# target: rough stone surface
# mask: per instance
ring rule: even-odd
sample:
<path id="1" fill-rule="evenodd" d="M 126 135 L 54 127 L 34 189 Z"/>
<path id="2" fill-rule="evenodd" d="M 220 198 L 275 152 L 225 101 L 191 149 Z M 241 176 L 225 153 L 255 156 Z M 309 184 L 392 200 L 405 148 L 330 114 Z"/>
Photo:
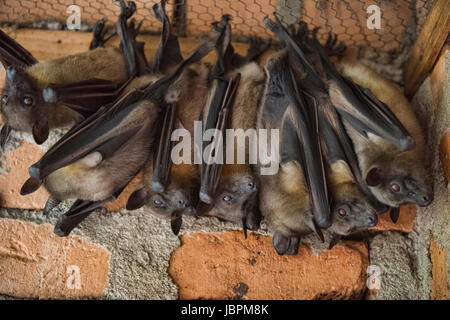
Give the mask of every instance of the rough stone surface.
<path id="1" fill-rule="evenodd" d="M 367 250 L 366 245 L 355 242 L 348 242 L 316 256 L 308 245 L 301 245 L 297 256 L 279 256 L 272 247 L 271 237 L 250 233 L 248 239 L 244 239 L 243 233 L 234 231 L 216 234 L 206 233 L 186 234 L 181 237 L 182 246 L 172 254 L 169 272 L 172 277 L 179 287 L 179 299 L 314 299 L 325 298 L 344 299 L 360 297 L 365 288 L 366 280 L 366 270 L 368 265 Z"/>
<path id="2" fill-rule="evenodd" d="M 60 238 L 53 234 L 51 225 L 45 224 L 39 226 L 32 223 L 9 219 L 0 219 L 0 294 L 23 298 L 54 299 L 88 297 L 103 297 L 106 291 L 110 255 L 108 251 L 77 236 L 72 236 L 65 238 Z"/>
<path id="3" fill-rule="evenodd" d="M 381 282 L 381 286 L 374 298 L 379 300 L 388 299 L 416 299 L 420 298 L 417 291 L 418 286 L 411 260 L 407 247 L 407 239 L 399 233 L 394 231 L 388 231 L 374 237 L 369 243 L 370 261 L 371 266 L 378 267 L 381 272 L 380 278 Z"/>

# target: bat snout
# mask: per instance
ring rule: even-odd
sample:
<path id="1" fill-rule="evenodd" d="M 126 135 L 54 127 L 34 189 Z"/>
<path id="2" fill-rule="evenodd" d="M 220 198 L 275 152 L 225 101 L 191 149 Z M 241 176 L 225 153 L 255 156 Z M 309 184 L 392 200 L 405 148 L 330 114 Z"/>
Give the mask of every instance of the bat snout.
<path id="1" fill-rule="evenodd" d="M 377 214 L 372 214 L 374 215 L 370 215 L 367 219 L 366 222 L 368 227 L 375 227 L 378 223 L 378 218 Z"/>
<path id="2" fill-rule="evenodd" d="M 431 204 L 432 200 L 433 202 L 434 197 L 432 193 L 428 194 L 426 194 L 419 197 L 418 201 L 418 205 L 422 207 L 426 207 Z"/>

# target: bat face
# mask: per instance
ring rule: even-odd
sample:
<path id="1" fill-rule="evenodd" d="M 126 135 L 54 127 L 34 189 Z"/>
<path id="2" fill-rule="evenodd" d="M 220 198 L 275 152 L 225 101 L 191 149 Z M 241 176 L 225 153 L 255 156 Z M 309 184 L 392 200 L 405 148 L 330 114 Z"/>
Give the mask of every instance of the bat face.
<path id="1" fill-rule="evenodd" d="M 250 175 L 234 175 L 231 177 L 226 176 L 227 166 L 225 166 L 218 192 L 216 194 L 213 199 L 213 206 L 209 211 L 208 215 L 224 220 L 239 223 L 245 221 L 246 229 L 255 230 L 259 227 L 259 222 L 257 218 L 257 209 L 252 202 L 252 198 L 257 196 L 258 189 L 256 179 Z"/>
<path id="2" fill-rule="evenodd" d="M 415 203 L 423 207 L 427 206 L 433 201 L 433 194 L 432 189 L 427 180 L 426 172 L 424 168 L 420 167 L 413 161 L 406 161 L 406 159 L 391 159 L 382 163 L 375 163 L 368 172 L 365 179 L 371 190 L 378 200 L 392 207 L 398 207 L 403 204 L 408 203 Z"/>
<path id="3" fill-rule="evenodd" d="M 347 235 L 359 229 L 368 228 L 376 226 L 378 222 L 378 216 L 376 211 L 370 203 L 358 189 L 357 184 L 348 183 L 339 187 L 339 193 L 333 197 L 335 201 L 332 208 L 332 225 L 330 229 L 337 234 L 342 235 Z"/>
<path id="4" fill-rule="evenodd" d="M 6 85 L 2 92 L 2 103 L 1 112 L 3 120 L 7 125 L 14 129 L 31 133 L 34 125 L 41 113 L 42 96 L 41 92 L 24 70 L 20 68 L 8 67 L 6 73 Z"/>
<path id="5" fill-rule="evenodd" d="M 151 190 L 147 192 L 147 203 L 146 207 L 154 214 L 163 217 L 170 218 L 175 211 L 180 211 L 184 214 L 189 215 L 195 215 L 195 210 L 193 206 L 192 197 L 191 195 L 186 193 L 179 189 L 169 187 L 167 191 L 163 193 L 159 193 L 151 191 Z"/>

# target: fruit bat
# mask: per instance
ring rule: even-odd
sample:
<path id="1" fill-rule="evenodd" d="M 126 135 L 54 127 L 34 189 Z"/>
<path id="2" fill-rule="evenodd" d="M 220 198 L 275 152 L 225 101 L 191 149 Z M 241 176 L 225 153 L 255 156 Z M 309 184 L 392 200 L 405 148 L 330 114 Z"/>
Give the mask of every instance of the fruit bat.
<path id="1" fill-rule="evenodd" d="M 425 167 L 425 162 L 426 151 L 423 130 L 412 107 L 399 89 L 391 82 L 370 68 L 355 59 L 345 56 L 337 65 L 338 70 L 345 76 L 364 88 L 368 88 L 377 98 L 385 103 L 411 134 L 415 142 L 415 148 L 408 151 L 403 151 L 388 140 L 373 135 L 363 136 L 356 130 L 346 124 L 347 131 L 352 140 L 359 162 L 363 176 L 376 198 L 383 203 L 391 207 L 391 219 L 396 223 L 399 212 L 399 206 L 406 203 L 415 203 L 421 206 L 428 206 L 433 201 L 433 194 L 429 179 L 429 174 Z"/>
<path id="2" fill-rule="evenodd" d="M 253 62 L 247 62 L 241 67 L 241 62 L 245 60 L 258 50 L 266 50 L 268 46 L 250 48 L 246 58 L 242 59 L 236 58 L 234 51 L 230 44 L 231 28 L 228 23 L 229 17 L 225 15 L 220 22 L 214 25 L 215 29 L 222 31 L 217 47 L 218 57 L 214 71 L 214 79 L 203 114 L 203 130 L 215 129 L 220 136 L 225 135 L 227 129 L 240 129 L 245 130 L 254 128 L 256 111 L 261 98 L 264 85 L 264 74 L 257 64 Z M 230 221 L 242 223 L 245 234 L 247 229 L 255 230 L 259 227 L 260 215 L 258 204 L 258 182 L 253 173 L 249 164 L 229 164 L 217 163 L 216 154 L 223 154 L 224 148 L 229 149 L 227 144 L 235 142 L 235 138 L 231 141 L 215 136 L 211 144 L 203 143 L 203 154 L 208 154 L 208 161 L 203 162 L 201 169 L 200 201 L 198 210 L 201 215 L 206 214 Z M 248 146 L 245 153 L 248 159 Z M 251 46 L 260 46 L 254 42 Z M 235 148 L 231 152 L 235 152 Z"/>
<path id="3" fill-rule="evenodd" d="M 117 99 L 120 87 L 132 74 L 128 67 L 130 54 L 117 48 L 100 48 L 62 58 L 39 62 L 25 49 L 0 29 L 0 59 L 6 69 L 6 84 L 2 94 L 1 112 L 4 123 L 0 137 L 0 144 L 4 145 L 11 130 L 15 130 L 32 133 L 36 143 L 41 144 L 46 140 L 50 129 L 61 127 L 69 127 L 91 115 L 102 105 L 110 103 Z M 126 29 L 126 21 L 134 11 L 125 6 L 122 0 L 122 7 L 118 25 Z M 128 43 L 134 41 L 126 36 L 123 42 Z M 117 30 L 123 34 L 123 30 Z"/>
<path id="4" fill-rule="evenodd" d="M 145 206 L 146 211 L 161 217 L 168 218 L 171 222 L 173 233 L 178 234 L 182 221 L 182 214 L 195 215 L 195 208 L 198 202 L 199 184 L 199 176 L 197 167 L 194 163 L 194 145 L 190 143 L 191 151 L 191 163 L 173 163 L 170 157 L 173 142 L 162 139 L 155 153 L 160 152 L 159 161 L 159 173 L 155 175 L 154 161 L 158 156 L 150 157 L 144 168 L 143 178 L 138 189 L 131 195 L 127 203 L 127 210 L 133 210 Z M 199 63 L 193 67 L 187 68 L 181 76 L 179 81 L 174 85 L 180 93 L 177 103 L 176 114 L 174 107 L 165 115 L 170 115 L 168 119 L 163 120 L 164 124 L 168 123 L 171 128 L 185 129 L 190 133 L 190 137 L 194 137 L 194 121 L 199 120 L 201 112 L 205 103 L 210 72 L 209 65 Z M 165 149 L 160 147 L 166 145 Z M 188 139 L 188 136 L 181 139 Z M 167 158 L 162 154 L 167 154 Z"/>
<path id="5" fill-rule="evenodd" d="M 306 182 L 309 192 L 311 207 L 315 222 L 320 228 L 327 228 L 331 225 L 330 205 L 322 153 L 320 148 L 317 106 L 307 103 L 299 92 L 296 76 L 293 69 L 296 63 L 303 63 L 298 57 L 292 62 L 288 62 L 287 58 L 282 60 L 278 64 L 278 74 L 272 69 L 266 72 L 271 75 L 267 85 L 266 94 L 263 106 L 262 117 L 268 125 L 267 129 L 279 129 L 282 138 L 280 142 L 281 162 L 298 161 L 303 169 Z M 298 47 L 279 22 L 275 23 L 266 16 L 264 23 L 269 29 L 286 42 L 289 48 L 293 46 Z M 306 85 L 316 88 L 321 86 L 316 78 L 301 81 L 302 88 Z M 305 58 L 306 64 L 304 69 L 314 71 Z M 309 85 L 308 81 L 317 81 Z"/>
<path id="6" fill-rule="evenodd" d="M 62 236 L 69 234 L 71 230 L 101 204 L 117 197 L 123 189 L 142 167 L 150 155 L 157 126 L 156 122 L 160 121 L 161 109 L 175 102 L 171 99 L 179 94 L 171 92 L 171 86 L 179 77 L 187 66 L 200 60 L 213 48 L 209 41 L 205 41 L 185 60 L 178 67 L 171 75 L 160 78 L 143 89 L 134 89 L 125 94 L 114 104 L 108 107 L 102 107 L 93 115 L 75 126 L 36 163 L 29 168 L 30 178 L 26 181 L 21 190 L 21 194 L 27 194 L 36 191 L 43 183 L 51 195 L 49 210 L 59 201 L 73 198 L 78 199 L 69 211 L 61 217 L 55 228 L 55 233 Z"/>

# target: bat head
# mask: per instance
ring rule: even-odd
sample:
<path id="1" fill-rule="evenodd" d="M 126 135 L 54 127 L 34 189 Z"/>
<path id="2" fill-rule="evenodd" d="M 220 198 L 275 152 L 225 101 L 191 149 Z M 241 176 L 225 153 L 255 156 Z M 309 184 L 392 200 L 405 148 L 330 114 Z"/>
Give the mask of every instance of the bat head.
<path id="1" fill-rule="evenodd" d="M 333 194 L 332 219 L 332 223 L 330 230 L 339 235 L 347 235 L 357 230 L 373 227 L 377 225 L 378 221 L 378 216 L 376 210 L 365 196 L 359 190 L 357 186 L 353 183 L 349 183 L 339 186 L 339 190 Z"/>
<path id="2" fill-rule="evenodd" d="M 181 189 L 173 188 L 169 187 L 164 193 L 150 192 L 149 191 L 147 205 L 151 210 L 153 212 L 160 216 L 170 216 L 174 211 L 181 210 L 184 214 L 191 215 L 195 215 L 195 210 L 193 206 L 192 197 Z"/>
<path id="3" fill-rule="evenodd" d="M 424 207 L 429 205 L 433 199 L 433 194 L 431 186 L 428 180 L 427 174 L 423 164 L 406 157 L 399 157 L 386 161 L 379 160 L 378 163 L 374 163 L 368 171 L 365 177 L 366 182 L 377 199 L 381 202 L 393 207 L 398 207 L 403 204 L 408 203 L 415 203 L 420 206 Z"/>
<path id="4" fill-rule="evenodd" d="M 41 107 L 43 102 L 42 93 L 33 79 L 27 73 L 23 68 L 10 66 L 6 71 L 6 82 L 5 87 L 2 92 L 1 113 L 3 121 L 12 129 L 32 133 L 36 142 L 40 144 L 46 140 L 48 135 L 48 121 L 42 112 Z"/>
<path id="5" fill-rule="evenodd" d="M 228 176 L 225 172 L 222 176 L 218 192 L 216 194 L 213 198 L 213 204 L 208 213 L 209 216 L 216 217 L 220 219 L 237 223 L 243 223 L 246 229 L 255 230 L 259 228 L 260 217 L 258 205 L 258 193 L 257 180 L 250 174 Z"/>

